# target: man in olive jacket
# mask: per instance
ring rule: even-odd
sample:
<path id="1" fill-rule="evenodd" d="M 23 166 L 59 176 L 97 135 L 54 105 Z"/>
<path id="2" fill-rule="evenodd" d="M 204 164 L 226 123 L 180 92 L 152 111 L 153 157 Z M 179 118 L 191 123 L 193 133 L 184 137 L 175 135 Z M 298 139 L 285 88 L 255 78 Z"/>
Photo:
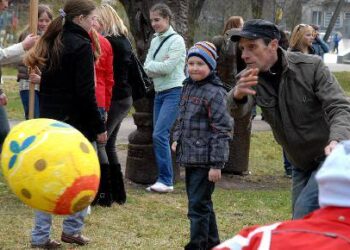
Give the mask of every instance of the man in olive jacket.
<path id="1" fill-rule="evenodd" d="M 299 53 L 287 52 L 277 46 L 280 36 L 277 27 L 269 21 L 261 20 L 252 20 L 246 22 L 242 30 L 231 37 L 232 41 L 239 41 L 239 47 L 242 51 L 242 58 L 248 66 L 238 75 L 236 87 L 228 95 L 228 107 L 233 118 L 240 118 L 246 115 L 250 115 L 250 111 L 254 103 L 260 106 L 265 119 L 270 124 L 276 141 L 281 144 L 293 166 L 292 183 L 292 197 L 293 219 L 299 218 L 318 208 L 318 190 L 315 175 L 318 169 L 323 162 L 326 155 L 330 153 L 338 142 L 350 138 L 350 104 L 342 89 L 335 78 L 319 57 Z"/>

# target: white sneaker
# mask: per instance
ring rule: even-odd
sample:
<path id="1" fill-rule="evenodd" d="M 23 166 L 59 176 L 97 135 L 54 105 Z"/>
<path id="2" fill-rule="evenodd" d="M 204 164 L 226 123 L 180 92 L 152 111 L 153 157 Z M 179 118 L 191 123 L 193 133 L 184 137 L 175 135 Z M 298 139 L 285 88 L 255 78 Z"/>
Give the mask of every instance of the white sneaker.
<path id="1" fill-rule="evenodd" d="M 151 192 L 154 191 L 152 192 L 164 193 L 173 192 L 174 189 L 173 186 L 168 186 L 160 182 L 157 182 L 151 186 L 145 189 L 150 192 Z"/>

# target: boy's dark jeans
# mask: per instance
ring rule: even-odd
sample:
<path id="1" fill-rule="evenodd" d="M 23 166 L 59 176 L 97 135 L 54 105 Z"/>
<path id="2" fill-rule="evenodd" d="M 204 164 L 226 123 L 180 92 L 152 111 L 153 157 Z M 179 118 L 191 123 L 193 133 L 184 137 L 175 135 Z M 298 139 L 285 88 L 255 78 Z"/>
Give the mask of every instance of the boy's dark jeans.
<path id="1" fill-rule="evenodd" d="M 220 243 L 214 210 L 211 197 L 215 187 L 215 183 L 208 180 L 209 169 L 198 167 L 186 167 L 186 188 L 188 199 L 188 217 L 190 220 L 190 242 L 185 247 L 186 250 L 192 249 L 201 250 L 210 249 Z"/>

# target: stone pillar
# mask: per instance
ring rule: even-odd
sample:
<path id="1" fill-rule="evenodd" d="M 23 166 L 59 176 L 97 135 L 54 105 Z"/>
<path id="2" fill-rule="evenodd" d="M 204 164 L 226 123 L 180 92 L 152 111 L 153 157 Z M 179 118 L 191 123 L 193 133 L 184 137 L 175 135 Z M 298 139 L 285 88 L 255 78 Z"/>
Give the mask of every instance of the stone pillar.
<path id="1" fill-rule="evenodd" d="M 153 148 L 152 140 L 153 122 L 153 99 L 144 98 L 134 103 L 134 106 L 136 111 L 133 115 L 135 125 L 138 128 L 129 135 L 128 155 L 127 156 L 125 176 L 133 182 L 141 184 L 152 184 L 156 181 L 158 174 Z M 179 167 L 175 164 L 173 164 L 174 176 L 174 181 L 178 180 L 180 176 L 180 172 Z"/>

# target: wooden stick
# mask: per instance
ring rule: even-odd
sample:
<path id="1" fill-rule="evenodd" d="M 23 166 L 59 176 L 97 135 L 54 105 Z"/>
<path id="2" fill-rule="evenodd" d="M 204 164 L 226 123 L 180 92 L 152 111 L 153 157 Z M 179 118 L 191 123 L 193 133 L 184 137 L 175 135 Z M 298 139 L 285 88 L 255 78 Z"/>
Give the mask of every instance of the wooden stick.
<path id="1" fill-rule="evenodd" d="M 38 13 L 38 8 L 39 0 L 30 0 L 30 8 L 29 23 L 29 27 L 30 33 L 36 35 L 37 33 Z M 35 83 L 30 82 L 29 87 L 29 113 L 28 115 L 29 119 L 33 119 L 34 117 L 35 94 Z M 30 73 L 35 69 L 30 68 L 29 69 L 29 73 Z"/>

